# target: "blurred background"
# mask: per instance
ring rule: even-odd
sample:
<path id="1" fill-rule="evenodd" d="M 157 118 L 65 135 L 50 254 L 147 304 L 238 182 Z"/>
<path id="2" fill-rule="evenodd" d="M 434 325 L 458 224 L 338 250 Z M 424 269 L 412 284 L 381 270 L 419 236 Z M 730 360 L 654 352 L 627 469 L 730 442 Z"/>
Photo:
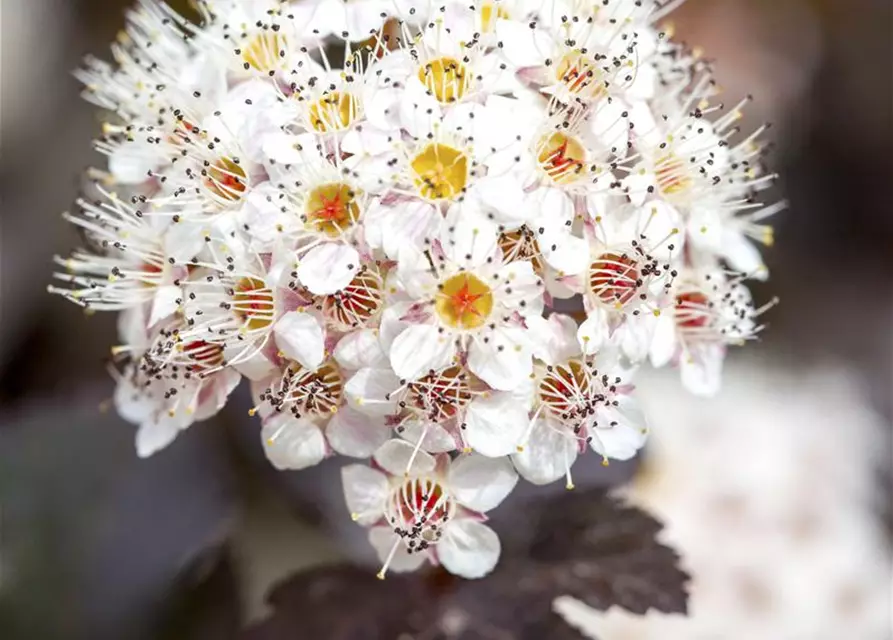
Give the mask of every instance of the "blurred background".
<path id="1" fill-rule="evenodd" d="M 627 483 L 623 492 L 667 521 L 667 536 L 694 575 L 691 619 L 596 614 L 570 598 L 555 606 L 584 633 L 610 640 L 686 638 L 792 640 L 887 640 L 891 637 L 891 465 L 893 282 L 893 91 L 893 3 L 883 0 L 690 0 L 670 17 L 678 37 L 717 60 L 717 76 L 732 103 L 748 92 L 756 97 L 744 126 L 772 121 L 773 167 L 783 176 L 777 194 L 791 203 L 776 221 L 776 245 L 765 254 L 773 277 L 754 291 L 759 300 L 780 296 L 761 341 L 731 355 L 723 393 L 710 402 L 685 396 L 672 372 L 649 373 L 639 386 L 653 417 L 652 440 L 639 465 L 602 466 L 592 459 L 577 484 Z M 263 598 L 270 584 L 301 567 L 340 558 L 369 562 L 365 539 L 342 505 L 337 461 L 300 473 L 276 473 L 263 458 L 255 423 L 245 415 L 246 391 L 218 419 L 192 427 L 160 455 L 138 462 L 132 445 L 133 429 L 107 410 L 113 385 L 104 368 L 115 320 L 46 295 L 54 253 L 66 254 L 78 239 L 59 216 L 76 198 L 83 169 L 102 160 L 90 150 L 100 119 L 69 72 L 86 52 L 103 56 L 122 23 L 126 0 L 2 0 L 2 31 L 0 329 L 0 638 L 230 638 L 266 613 Z M 513 503 L 499 509 L 510 526 Z"/>

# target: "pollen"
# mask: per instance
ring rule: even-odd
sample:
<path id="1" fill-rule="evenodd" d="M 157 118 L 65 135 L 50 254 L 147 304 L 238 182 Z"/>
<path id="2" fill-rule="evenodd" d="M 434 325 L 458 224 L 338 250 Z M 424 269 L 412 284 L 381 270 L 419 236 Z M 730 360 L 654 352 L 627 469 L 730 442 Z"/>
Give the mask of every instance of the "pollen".
<path id="1" fill-rule="evenodd" d="M 207 189 L 215 196 L 227 204 L 239 201 L 246 190 L 248 182 L 246 173 L 236 161 L 228 157 L 223 157 L 204 171 L 204 182 Z"/>
<path id="2" fill-rule="evenodd" d="M 247 277 L 239 280 L 232 296 L 232 307 L 238 317 L 243 320 L 243 330 L 259 330 L 267 328 L 273 323 L 275 308 L 272 290 L 268 288 L 264 282 L 257 278 Z"/>
<path id="3" fill-rule="evenodd" d="M 540 138 L 536 145 L 536 151 L 538 166 L 553 183 L 561 185 L 566 185 L 575 181 L 584 173 L 584 165 L 586 158 L 586 152 L 584 146 L 575 138 L 560 132 L 553 132 Z"/>
<path id="4" fill-rule="evenodd" d="M 312 104 L 309 109 L 309 117 L 311 126 L 316 132 L 325 133 L 346 130 L 360 117 L 360 100 L 355 96 L 345 92 L 334 91 L 322 97 Z"/>
<path id="5" fill-rule="evenodd" d="M 441 143 L 431 143 L 424 147 L 410 162 L 413 175 L 413 181 L 420 195 L 424 198 L 430 200 L 451 200 L 455 198 L 465 190 L 468 181 L 469 165 L 469 158 L 463 151 Z"/>
<path id="6" fill-rule="evenodd" d="M 442 57 L 427 62 L 419 68 L 417 75 L 420 82 L 425 86 L 429 93 L 435 97 L 440 104 L 449 104 L 461 100 L 468 90 L 470 85 L 470 80 L 467 69 L 463 63 L 451 57 Z"/>
<path id="7" fill-rule="evenodd" d="M 590 265 L 589 274 L 589 287 L 592 294 L 602 302 L 619 308 L 625 305 L 633 299 L 641 284 L 638 263 L 626 254 L 607 253 L 602 255 Z"/>
<path id="8" fill-rule="evenodd" d="M 282 52 L 286 51 L 288 47 L 287 39 L 281 32 L 271 31 L 265 31 L 254 36 L 241 49 L 241 58 L 247 67 L 263 73 L 270 73 L 279 70 L 282 66 Z"/>
<path id="9" fill-rule="evenodd" d="M 572 50 L 561 57 L 556 66 L 556 76 L 559 83 L 571 94 L 578 97 L 596 98 L 605 93 L 605 84 L 602 78 L 602 73 L 596 60 L 579 50 Z"/>
<path id="10" fill-rule="evenodd" d="M 485 324 L 491 313 L 494 303 L 493 294 L 491 288 L 475 275 L 467 272 L 462 272 L 449 278 L 442 283 L 435 300 L 435 309 L 442 322 L 452 328 L 468 330 L 478 328 Z"/>

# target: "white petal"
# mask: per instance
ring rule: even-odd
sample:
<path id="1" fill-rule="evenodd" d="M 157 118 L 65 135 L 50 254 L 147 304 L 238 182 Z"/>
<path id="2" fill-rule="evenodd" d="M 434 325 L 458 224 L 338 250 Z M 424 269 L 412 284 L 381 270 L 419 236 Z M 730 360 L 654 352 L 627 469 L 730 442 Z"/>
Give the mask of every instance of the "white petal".
<path id="1" fill-rule="evenodd" d="M 136 447 L 137 453 L 140 458 L 145 458 L 150 456 L 169 445 L 176 437 L 180 430 L 179 426 L 174 421 L 164 416 L 158 420 L 151 419 L 142 423 L 139 428 L 136 435 Z"/>
<path id="2" fill-rule="evenodd" d="M 341 468 L 342 486 L 347 506 L 352 518 L 360 524 L 368 527 L 380 520 L 383 516 L 389 489 L 388 479 L 386 475 L 365 465 L 351 464 Z"/>
<path id="3" fill-rule="evenodd" d="M 511 493 L 519 478 L 508 458 L 489 458 L 474 454 L 465 454 L 453 461 L 450 467 L 448 480 L 450 492 L 460 504 L 476 512 L 483 513 L 496 508 Z"/>
<path id="4" fill-rule="evenodd" d="M 374 460 L 382 469 L 395 476 L 402 476 L 407 473 L 411 475 L 429 473 L 435 469 L 435 459 L 423 450 L 416 451 L 414 446 L 402 440 L 392 439 L 384 443 L 374 454 Z"/>
<path id="5" fill-rule="evenodd" d="M 484 204 L 495 212 L 498 221 L 515 226 L 522 224 L 529 218 L 531 210 L 524 202 L 524 194 L 520 180 L 512 174 L 492 176 L 487 176 L 478 181 L 475 186 L 475 192 Z"/>
<path id="6" fill-rule="evenodd" d="M 710 345 L 691 349 L 682 353 L 679 364 L 682 384 L 690 392 L 698 396 L 711 397 L 717 394 L 721 387 L 721 377 L 725 351 L 723 347 Z"/>
<path id="7" fill-rule="evenodd" d="M 124 185 L 136 185 L 144 183 L 149 179 L 149 175 L 161 162 L 161 158 L 151 144 L 134 141 L 115 150 L 109 157 L 109 171 L 112 175 L 116 183 Z"/>
<path id="8" fill-rule="evenodd" d="M 370 457 L 390 436 L 390 429 L 381 421 L 360 413 L 349 407 L 342 407 L 329 422 L 325 431 L 328 442 L 334 451 L 343 455 L 360 458 Z"/>
<path id="9" fill-rule="evenodd" d="M 247 346 L 239 343 L 224 347 L 224 356 L 231 367 L 250 380 L 259 381 L 269 377 L 278 371 L 277 365 L 269 359 L 262 349 L 258 349 L 251 345 Z"/>
<path id="10" fill-rule="evenodd" d="M 722 236 L 722 254 L 732 268 L 756 279 L 763 280 L 768 279 L 768 273 L 759 251 L 754 244 L 741 233 L 732 229 L 724 229 Z"/>
<path id="11" fill-rule="evenodd" d="M 422 423 L 415 421 L 410 421 L 401 425 L 400 437 L 414 445 L 422 439 L 421 448 L 430 453 L 444 453 L 453 451 L 457 449 L 456 439 L 443 426 L 433 423 Z"/>
<path id="12" fill-rule="evenodd" d="M 499 235 L 497 225 L 487 219 L 473 206 L 468 202 L 452 204 L 446 216 L 442 240 L 444 252 L 449 259 L 455 263 L 467 267 L 475 267 L 483 264 L 498 251 L 497 243 Z"/>
<path id="13" fill-rule="evenodd" d="M 437 546 L 437 555 L 442 565 L 450 572 L 461 577 L 472 579 L 480 578 L 491 572 L 497 563 L 501 549 L 498 537 L 490 527 L 471 519 L 456 519 L 449 522 L 443 529 L 444 537 Z"/>
<path id="14" fill-rule="evenodd" d="M 590 116 L 588 123 L 590 131 L 603 147 L 621 158 L 627 154 L 627 145 L 629 134 L 629 125 L 628 116 L 623 116 L 624 112 L 628 114 L 627 105 L 615 98 L 601 100 Z"/>
<path id="15" fill-rule="evenodd" d="M 338 243 L 326 243 L 311 250 L 300 260 L 297 270 L 298 277 L 302 284 L 314 294 L 323 295 L 334 293 L 343 289 L 351 283 L 360 265 L 360 259 L 357 250 L 351 246 Z"/>
<path id="16" fill-rule="evenodd" d="M 520 385 L 532 372 L 532 355 L 525 332 L 522 328 L 506 327 L 500 330 L 489 332 L 489 341 L 478 340 L 472 343 L 468 355 L 468 366 L 471 371 L 494 389 L 509 391 Z"/>
<path id="17" fill-rule="evenodd" d="M 466 413 L 465 426 L 465 437 L 467 444 L 480 454 L 490 457 L 504 456 L 516 452 L 527 429 L 529 422 L 527 406 L 518 402 L 511 394 L 495 392 L 486 398 L 477 398 L 470 403 Z"/>
<path id="18" fill-rule="evenodd" d="M 671 361 L 677 350 L 676 327 L 673 311 L 669 310 L 661 314 L 656 323 L 649 350 L 651 364 L 656 368 L 664 366 Z"/>
<path id="19" fill-rule="evenodd" d="M 323 362 L 325 349 L 323 329 L 319 322 L 313 315 L 299 311 L 291 311 L 282 316 L 275 324 L 274 331 L 277 346 L 284 355 L 311 370 L 315 370 Z"/>
<path id="20" fill-rule="evenodd" d="M 592 430 L 593 437 L 590 443 L 593 450 L 598 453 L 611 459 L 624 460 L 631 459 L 644 444 L 647 437 L 647 425 L 643 414 L 635 400 L 627 396 L 618 396 L 617 401 L 619 406 L 602 410 L 599 416 L 599 427 Z"/>
<path id="21" fill-rule="evenodd" d="M 496 24 L 496 34 L 501 45 L 500 51 L 514 67 L 525 67 L 538 66 L 543 64 L 545 53 L 552 50 L 552 39 L 543 28 L 531 29 L 528 24 L 512 20 L 499 20 Z"/>
<path id="22" fill-rule="evenodd" d="M 340 339 L 333 352 L 333 357 L 344 370 L 357 370 L 368 367 L 375 368 L 387 368 L 389 365 L 386 353 L 383 351 L 377 330 L 369 329 L 364 329 L 351 332 Z"/>
<path id="23" fill-rule="evenodd" d="M 531 333 L 536 338 L 533 342 L 533 352 L 536 357 L 548 364 L 553 365 L 563 362 L 581 354 L 580 347 L 577 338 L 577 325 L 575 320 L 568 315 L 553 313 L 548 319 L 540 317 L 531 317 L 526 320 L 527 325 Z"/>
<path id="24" fill-rule="evenodd" d="M 392 205 L 384 205 L 379 201 L 374 201 L 364 217 L 367 242 L 374 248 L 381 248 L 389 259 L 398 259 L 401 249 L 408 247 L 422 247 L 424 240 L 436 236 L 444 219 L 434 206 L 429 203 L 417 200 L 413 200 Z"/>
<path id="25" fill-rule="evenodd" d="M 587 318 L 580 326 L 577 333 L 578 340 L 582 350 L 585 355 L 595 354 L 608 339 L 609 335 L 609 330 L 607 314 L 605 310 L 600 307 L 596 307 L 590 311 Z"/>
<path id="26" fill-rule="evenodd" d="M 531 261 L 516 261 L 505 265 L 497 271 L 498 284 L 494 292 L 496 298 L 509 310 L 518 310 L 527 313 L 535 313 L 540 310 L 542 305 L 537 299 L 542 297 L 544 288 L 541 280 L 534 270 Z M 521 302 L 529 304 L 528 312 L 521 306 Z"/>
<path id="27" fill-rule="evenodd" d="M 414 380 L 426 374 L 430 369 L 438 370 L 447 366 L 452 363 L 455 352 L 455 344 L 449 333 L 441 335 L 437 327 L 432 325 L 412 325 L 403 331 L 393 342 L 390 352 L 390 362 L 395 373 L 401 378 L 409 380 Z"/>
<path id="28" fill-rule="evenodd" d="M 542 228 L 543 232 L 537 239 L 542 255 L 547 264 L 557 271 L 559 276 L 571 276 L 583 273 L 589 265 L 590 253 L 588 242 L 583 238 L 573 235 L 568 228 L 560 229 L 539 225 L 536 230 Z"/>
<path id="29" fill-rule="evenodd" d="M 658 318 L 650 312 L 644 312 L 637 316 L 629 315 L 615 331 L 612 338 L 619 346 L 624 355 L 632 362 L 641 362 L 647 358 L 652 341 Z"/>
<path id="30" fill-rule="evenodd" d="M 182 296 L 182 292 L 179 286 L 171 285 L 166 285 L 157 287 L 152 303 L 152 308 L 149 323 L 150 326 L 172 314 L 178 309 Z"/>
<path id="31" fill-rule="evenodd" d="M 310 467 L 322 461 L 326 454 L 325 438 L 319 428 L 308 420 L 301 418 L 296 419 L 292 415 L 284 413 L 268 418 L 260 432 L 265 454 L 274 467 L 281 470 L 291 469 L 295 470 Z"/>
<path id="32" fill-rule="evenodd" d="M 387 571 L 399 572 L 406 572 L 413 571 L 423 564 L 428 557 L 428 553 L 410 553 L 405 543 L 390 527 L 380 526 L 369 530 L 369 541 L 375 549 L 382 565 L 390 558 Z M 391 553 L 396 543 L 396 549 L 391 557 Z"/>
<path id="33" fill-rule="evenodd" d="M 627 191 L 630 201 L 637 206 L 641 206 L 649 194 L 649 188 L 654 188 L 656 184 L 656 179 L 653 173 L 650 172 L 643 163 L 633 167 L 628 176 L 622 180 L 622 186 Z"/>
<path id="34" fill-rule="evenodd" d="M 511 456 L 516 468 L 522 477 L 534 484 L 541 485 L 548 484 L 564 477 L 577 458 L 578 442 L 567 429 L 551 427 L 546 420 L 539 419 L 534 427 L 529 438 L 522 451 Z"/>
<path id="35" fill-rule="evenodd" d="M 396 400 L 390 396 L 394 391 L 400 387 L 400 381 L 389 369 L 371 368 L 359 369 L 346 383 L 344 389 L 346 395 L 351 404 L 364 414 L 375 416 L 383 416 L 395 412 L 396 406 Z"/>

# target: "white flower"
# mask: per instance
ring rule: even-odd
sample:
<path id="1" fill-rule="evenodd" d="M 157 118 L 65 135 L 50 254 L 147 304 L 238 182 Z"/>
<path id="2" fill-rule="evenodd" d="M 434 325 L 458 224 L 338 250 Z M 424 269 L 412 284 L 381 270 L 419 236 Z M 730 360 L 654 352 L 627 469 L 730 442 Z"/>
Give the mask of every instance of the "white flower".
<path id="1" fill-rule="evenodd" d="M 496 242 L 495 228 L 485 220 L 459 213 L 447 219 L 444 231 L 428 252 L 422 252 L 410 247 L 402 254 L 398 266 L 398 277 L 406 292 L 416 304 L 404 330 L 394 339 L 389 352 L 391 365 L 398 377 L 413 380 L 431 370 L 443 368 L 461 357 L 466 358 L 469 370 L 496 390 L 512 390 L 532 372 L 531 336 L 525 324 L 524 317 L 541 314 L 543 305 L 542 282 L 536 275 L 530 262 L 503 263 Z"/>
<path id="2" fill-rule="evenodd" d="M 147 342 L 145 349 L 126 345 L 114 350 L 119 354 L 130 354 L 131 360 L 118 377 L 114 400 L 119 414 L 127 420 L 139 425 L 136 437 L 137 454 L 141 457 L 147 457 L 170 444 L 179 432 L 195 422 L 207 419 L 222 409 L 228 397 L 241 378 L 238 372 L 225 366 L 224 350 L 221 346 L 183 337 L 181 321 L 176 320 L 143 339 Z"/>
<path id="3" fill-rule="evenodd" d="M 773 301 L 759 308 L 754 307 L 750 292 L 743 283 L 741 275 L 729 274 L 716 268 L 688 272 L 674 287 L 674 306 L 671 313 L 665 313 L 658 319 L 650 349 L 650 360 L 656 368 L 671 362 L 678 364 L 683 383 L 689 391 L 698 395 L 713 395 L 719 391 L 722 366 L 727 346 L 743 344 L 757 335 L 763 327 L 757 324 L 758 316 L 776 303 Z"/>
<path id="4" fill-rule="evenodd" d="M 391 439 L 375 453 L 374 459 L 381 471 L 360 465 L 350 465 L 343 468 L 342 478 L 346 501 L 355 521 L 370 528 L 369 537 L 383 564 L 379 577 L 384 578 L 387 571 L 411 571 L 428 559 L 441 565 L 450 572 L 465 578 L 481 578 L 492 570 L 499 558 L 500 546 L 496 533 L 482 522 L 484 513 L 498 506 L 514 487 L 518 478 L 507 459 L 488 459 L 469 453 L 453 460 L 444 455 L 433 457 L 423 452 L 415 452 L 409 443 Z M 405 472 L 407 460 L 415 453 L 415 458 L 409 472 Z"/>
<path id="5" fill-rule="evenodd" d="M 250 413 L 259 413 L 264 421 L 261 437 L 265 453 L 277 469 L 300 469 L 317 464 L 328 454 L 330 448 L 340 454 L 360 458 L 370 456 L 389 437 L 390 429 L 383 422 L 359 413 L 344 403 L 344 374 L 337 364 L 329 360 L 314 368 L 308 368 L 292 360 L 286 360 L 281 371 L 271 378 L 254 386 L 257 405 Z"/>
<path id="6" fill-rule="evenodd" d="M 81 199 L 77 203 L 81 210 L 80 215 L 65 214 L 66 220 L 83 229 L 97 249 L 75 251 L 68 259 L 56 258 L 58 264 L 65 267 L 68 272 L 55 274 L 56 279 L 66 283 L 66 287 L 49 286 L 49 292 L 63 295 L 77 304 L 93 310 L 124 310 L 144 305 L 150 307 L 146 325 L 152 326 L 174 313 L 182 301 L 183 295 L 179 281 L 187 275 L 185 267 L 172 265 L 167 259 L 162 244 L 162 229 L 156 227 L 155 220 L 142 214 L 138 208 L 124 202 L 113 192 L 108 192 L 96 185 L 102 199 L 92 202 Z"/>

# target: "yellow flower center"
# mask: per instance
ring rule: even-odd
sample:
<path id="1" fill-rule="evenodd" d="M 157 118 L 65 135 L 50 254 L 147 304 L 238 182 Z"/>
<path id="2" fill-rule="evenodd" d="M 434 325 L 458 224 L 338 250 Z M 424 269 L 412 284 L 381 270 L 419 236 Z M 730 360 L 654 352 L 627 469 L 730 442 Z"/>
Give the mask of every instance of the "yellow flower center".
<path id="1" fill-rule="evenodd" d="M 541 137 L 536 146 L 538 164 L 541 170 L 556 184 L 564 185 L 574 182 L 585 170 L 586 150 L 577 139 L 560 132 L 554 132 Z"/>
<path id="2" fill-rule="evenodd" d="M 413 181 L 421 196 L 429 200 L 451 200 L 461 193 L 465 189 L 468 178 L 469 161 L 468 157 L 464 152 L 441 143 L 430 143 L 411 160 L 410 164 L 413 174 Z"/>
<path id="3" fill-rule="evenodd" d="M 559 60 L 556 66 L 555 71 L 558 82 L 564 86 L 567 91 L 576 96 L 593 98 L 605 93 L 605 88 L 601 71 L 596 60 L 576 49 L 563 55 Z"/>
<path id="4" fill-rule="evenodd" d="M 655 174 L 658 187 L 663 194 L 669 196 L 675 195 L 687 191 L 692 185 L 693 181 L 687 170 L 685 161 L 671 153 L 661 157 L 657 161 L 655 167 Z"/>
<path id="5" fill-rule="evenodd" d="M 492 310 L 494 302 L 491 288 L 476 276 L 467 272 L 462 272 L 449 278 L 440 285 L 435 301 L 435 309 L 442 322 L 450 327 L 460 329 L 474 329 L 480 327 L 486 322 Z"/>
<path id="6" fill-rule="evenodd" d="M 435 97 L 441 104 L 453 103 L 464 96 L 470 85 L 470 80 L 465 65 L 452 57 L 442 57 L 429 61 L 420 67 L 417 74 L 420 81 Z"/>
<path id="7" fill-rule="evenodd" d="M 268 288 L 264 282 L 258 278 L 247 277 L 239 280 L 232 295 L 232 308 L 238 317 L 242 319 L 246 328 L 250 330 L 258 330 L 267 328 L 273 323 L 275 308 L 272 290 Z"/>
<path id="8" fill-rule="evenodd" d="M 313 229 L 330 237 L 338 237 L 355 224 L 358 220 L 361 213 L 360 208 L 356 200 L 357 193 L 348 185 L 341 183 L 330 183 L 318 187 L 312 190 L 305 204 L 305 210 L 308 222 Z"/>
<path id="9" fill-rule="evenodd" d="M 241 49 L 241 57 L 246 69 L 251 68 L 264 73 L 270 73 L 281 69 L 288 46 L 287 38 L 280 32 L 274 31 L 264 31 L 254 36 Z"/>
<path id="10" fill-rule="evenodd" d="M 360 114 L 360 100 L 352 94 L 336 91 L 326 95 L 319 99 L 310 106 L 309 117 L 311 126 L 316 132 L 324 133 L 344 130 L 356 121 Z"/>
<path id="11" fill-rule="evenodd" d="M 213 195 L 227 203 L 239 201 L 247 188 L 247 176 L 243 168 L 230 157 L 224 157 L 203 171 L 205 186 Z"/>

